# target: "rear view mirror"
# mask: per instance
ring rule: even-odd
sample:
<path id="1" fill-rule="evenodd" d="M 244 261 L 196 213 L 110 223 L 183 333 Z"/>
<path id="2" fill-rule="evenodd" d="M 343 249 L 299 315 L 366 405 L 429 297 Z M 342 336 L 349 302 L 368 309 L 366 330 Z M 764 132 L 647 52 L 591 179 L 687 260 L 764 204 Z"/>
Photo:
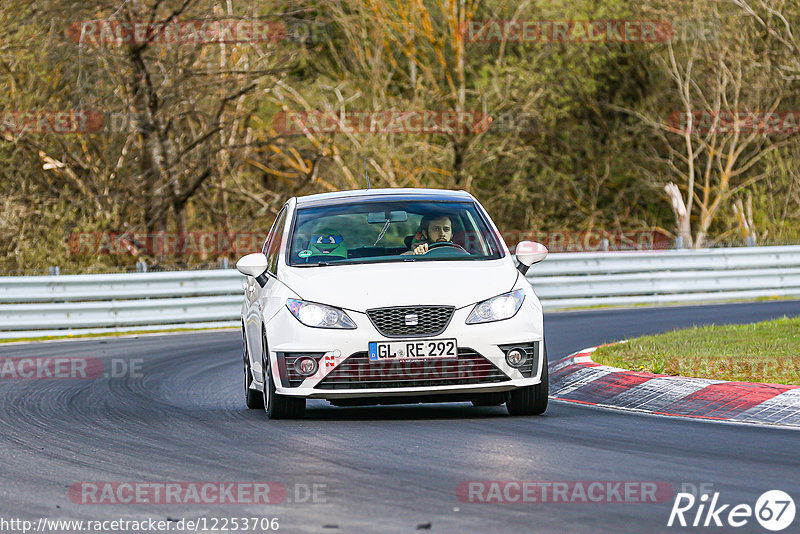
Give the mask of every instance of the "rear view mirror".
<path id="1" fill-rule="evenodd" d="M 538 242 L 526 241 L 522 241 L 517 244 L 515 251 L 516 256 L 519 263 L 518 270 L 525 275 L 529 267 L 535 263 L 543 261 L 549 252 L 546 246 Z"/>
<path id="2" fill-rule="evenodd" d="M 399 222 L 406 222 L 408 219 L 408 215 L 406 211 L 389 211 L 387 212 L 369 212 L 367 218 L 367 222 L 371 224 L 385 224 L 387 220 L 392 223 Z"/>

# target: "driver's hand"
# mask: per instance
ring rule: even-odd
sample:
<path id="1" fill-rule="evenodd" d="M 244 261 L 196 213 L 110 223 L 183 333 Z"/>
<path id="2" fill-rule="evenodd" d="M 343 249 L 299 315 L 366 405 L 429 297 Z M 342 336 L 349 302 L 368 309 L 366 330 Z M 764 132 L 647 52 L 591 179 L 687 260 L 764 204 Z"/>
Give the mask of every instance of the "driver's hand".
<path id="1" fill-rule="evenodd" d="M 414 255 L 420 255 L 425 254 L 428 250 L 428 245 L 427 243 L 423 243 L 419 245 L 413 251 Z"/>

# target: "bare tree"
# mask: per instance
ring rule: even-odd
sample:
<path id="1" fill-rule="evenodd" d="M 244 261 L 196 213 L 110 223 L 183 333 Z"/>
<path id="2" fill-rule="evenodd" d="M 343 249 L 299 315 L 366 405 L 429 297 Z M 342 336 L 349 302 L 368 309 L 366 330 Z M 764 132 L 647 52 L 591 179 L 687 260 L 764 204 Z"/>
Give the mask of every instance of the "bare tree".
<path id="1" fill-rule="evenodd" d="M 772 63 L 769 53 L 757 46 L 757 29 L 753 23 L 741 18 L 723 19 L 720 12 L 712 10 L 706 14 L 727 22 L 727 27 L 714 39 L 692 42 L 684 46 L 669 42 L 663 51 L 655 50 L 653 56 L 672 82 L 672 91 L 658 97 L 668 99 L 677 105 L 668 116 L 664 116 L 663 105 L 654 98 L 647 106 L 632 112 L 654 130 L 666 150 L 666 157 L 658 156 L 670 171 L 682 195 L 681 200 L 675 187 L 668 187 L 667 192 L 675 214 L 679 233 L 687 243 L 697 248 L 708 246 L 710 229 L 722 211 L 731 208 L 731 200 L 757 182 L 768 176 L 770 170 L 760 165 L 766 156 L 790 142 L 788 133 L 774 127 L 772 121 L 788 91 L 783 82 L 770 74 L 780 67 Z M 689 235 L 688 225 L 694 229 L 693 237 Z"/>
<path id="2" fill-rule="evenodd" d="M 4 104 L 11 109 L 89 110 L 101 118 L 97 128 L 64 136 L 46 135 L 3 129 L 3 138 L 13 146 L 17 156 L 37 163 L 40 170 L 26 176 L 57 197 L 61 183 L 74 193 L 74 206 L 90 206 L 94 226 L 111 231 L 185 232 L 191 227 L 186 214 L 190 203 L 206 190 L 215 196 L 222 210 L 205 200 L 217 229 L 230 227 L 229 196 L 257 205 L 263 213 L 274 212 L 283 200 L 263 171 L 271 166 L 274 155 L 269 149 L 280 137 L 256 128 L 260 100 L 284 77 L 300 51 L 280 33 L 259 39 L 246 32 L 232 41 L 221 38 L 226 24 L 262 22 L 272 33 L 281 29 L 286 13 L 265 11 L 268 7 L 248 5 L 234 11 L 232 2 L 219 0 L 210 4 L 196 0 L 105 0 L 90 6 L 73 0 L 39 1 L 19 6 L 19 12 L 3 11 L 4 18 L 27 14 L 26 22 L 0 51 L 5 74 L 14 89 Z M 164 37 L 170 27 L 194 30 L 205 24 L 218 29 L 218 41 L 208 29 L 199 40 L 177 30 L 172 39 Z M 44 28 L 49 31 L 38 39 L 41 55 L 30 39 Z M 119 29 L 144 27 L 136 39 Z M 64 66 L 59 70 L 42 74 L 53 61 Z M 30 69 L 30 58 L 42 65 L 42 69 Z M 66 11 L 73 18 L 64 20 L 58 16 Z"/>

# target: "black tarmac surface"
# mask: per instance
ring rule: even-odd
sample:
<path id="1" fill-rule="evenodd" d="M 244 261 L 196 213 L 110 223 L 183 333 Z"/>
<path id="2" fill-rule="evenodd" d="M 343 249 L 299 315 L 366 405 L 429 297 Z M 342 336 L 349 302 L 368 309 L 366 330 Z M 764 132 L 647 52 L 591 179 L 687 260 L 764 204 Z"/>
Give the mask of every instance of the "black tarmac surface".
<path id="1" fill-rule="evenodd" d="M 800 432 L 633 414 L 552 401 L 545 417 L 509 417 L 504 407 L 475 408 L 468 404 L 335 408 L 323 401 L 310 401 L 304 421 L 269 421 L 263 412 L 246 409 L 243 401 L 240 332 L 233 331 L 0 346 L 0 357 L 76 356 L 102 358 L 106 371 L 141 365 L 141 372 L 83 380 L 0 380 L 0 517 L 4 519 L 173 519 L 207 517 L 278 517 L 282 532 L 645 532 L 694 530 L 666 527 L 673 500 L 651 504 L 557 503 L 494 504 L 461 502 L 455 492 L 460 483 L 473 480 L 534 481 L 663 481 L 678 491 L 684 485 L 701 486 L 720 493 L 719 503 L 754 505 L 760 494 L 773 488 L 787 491 L 800 507 Z M 800 313 L 800 300 L 727 305 L 576 312 L 545 315 L 546 335 L 551 360 L 592 345 L 694 324 L 747 322 Z M 69 498 L 68 487 L 84 481 L 147 482 L 193 481 L 269 481 L 283 483 L 289 490 L 288 500 L 278 505 L 77 504 Z M 311 485 L 318 483 L 316 503 L 303 502 Z M 752 517 L 742 531 L 765 532 Z M 787 531 L 797 531 L 799 517 Z"/>

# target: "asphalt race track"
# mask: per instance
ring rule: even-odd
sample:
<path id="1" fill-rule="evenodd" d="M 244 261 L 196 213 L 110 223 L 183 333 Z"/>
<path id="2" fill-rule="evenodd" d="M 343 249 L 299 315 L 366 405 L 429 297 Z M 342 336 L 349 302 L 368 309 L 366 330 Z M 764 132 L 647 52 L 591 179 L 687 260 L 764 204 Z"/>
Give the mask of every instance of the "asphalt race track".
<path id="1" fill-rule="evenodd" d="M 725 424 L 612 411 L 553 401 L 544 417 L 511 418 L 503 407 L 477 408 L 464 404 L 353 408 L 335 408 L 322 401 L 311 401 L 304 421 L 268 421 L 262 411 L 246 410 L 242 396 L 241 339 L 238 331 L 0 346 L 0 357 L 76 356 L 102 358 L 108 371 L 111 359 L 142 367 L 141 373 L 81 380 L 0 380 L 0 516 L 7 518 L 116 519 L 226 517 L 278 517 L 281 532 L 597 532 L 692 531 L 666 526 L 673 499 L 657 503 L 545 503 L 501 504 L 460 502 L 455 493 L 460 483 L 473 480 L 536 481 L 668 481 L 677 492 L 683 484 L 711 484 L 721 503 L 752 505 L 766 490 L 783 489 L 800 505 L 800 431 Z M 702 323 L 741 323 L 800 313 L 800 300 L 712 306 L 593 311 L 550 314 L 545 317 L 547 341 L 551 360 L 602 342 Z M 70 499 L 69 486 L 91 481 L 136 482 L 206 481 L 272 481 L 288 487 L 288 500 L 273 505 L 122 504 L 80 504 Z M 319 483 L 316 503 L 306 502 L 306 490 Z M 753 518 L 740 531 L 765 532 Z M 799 517 L 787 531 L 797 532 Z"/>

